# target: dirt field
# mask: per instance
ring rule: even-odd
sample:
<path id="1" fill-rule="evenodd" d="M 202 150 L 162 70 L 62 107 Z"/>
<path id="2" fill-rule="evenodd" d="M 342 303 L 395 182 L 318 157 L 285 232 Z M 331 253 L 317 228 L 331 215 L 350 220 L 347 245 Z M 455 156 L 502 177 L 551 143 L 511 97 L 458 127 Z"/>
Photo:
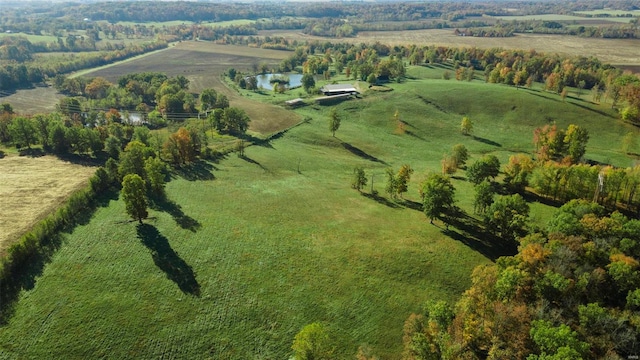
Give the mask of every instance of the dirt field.
<path id="1" fill-rule="evenodd" d="M 279 107 L 258 102 L 242 97 L 235 91 L 227 87 L 221 79 L 221 75 L 231 67 L 244 71 L 251 69 L 253 64 L 265 63 L 275 66 L 283 59 L 289 56 L 290 52 L 229 45 L 220 45 L 207 42 L 183 42 L 170 49 L 138 59 L 117 64 L 85 74 L 87 76 L 100 76 L 114 82 L 123 74 L 142 72 L 162 72 L 170 76 L 184 75 L 190 82 L 190 91 L 198 93 L 207 88 L 214 88 L 228 97 L 232 106 L 239 107 L 245 110 L 252 120 L 250 124 L 250 131 L 265 135 L 292 126 L 301 119 L 295 114 Z"/>
<path id="2" fill-rule="evenodd" d="M 58 207 L 73 191 L 85 185 L 89 177 L 95 172 L 95 168 L 87 166 L 77 165 L 62 161 L 53 156 L 44 156 L 35 158 L 23 156 L 10 155 L 0 160 L 0 196 L 3 206 L 3 212 L 0 218 L 0 256 L 7 249 L 8 243 L 17 239 L 39 220 L 43 218 Z"/>
<path id="3" fill-rule="evenodd" d="M 453 34 L 453 29 L 441 30 L 390 31 L 380 32 L 360 32 L 356 38 L 340 39 L 340 41 L 355 43 L 372 43 L 377 41 L 387 44 L 418 44 L 457 47 L 493 48 L 500 47 L 510 49 L 534 49 L 540 52 L 565 54 L 570 55 L 595 56 L 604 62 L 616 65 L 640 65 L 640 40 L 626 39 L 610 39 L 582 38 L 573 36 L 534 34 L 518 34 L 514 37 L 500 38 L 461 37 Z M 292 39 L 316 39 L 322 41 L 329 40 L 325 38 L 310 36 L 294 31 L 274 31 L 261 31 L 261 35 L 282 36 Z"/>
<path id="4" fill-rule="evenodd" d="M 48 86 L 50 87 L 38 87 L 31 89 L 26 89 L 18 90 L 14 93 L 0 92 L 0 103 L 10 103 L 16 111 L 22 114 L 31 115 L 39 113 L 44 113 L 51 112 L 55 110 L 60 98 L 64 97 L 54 87 Z"/>

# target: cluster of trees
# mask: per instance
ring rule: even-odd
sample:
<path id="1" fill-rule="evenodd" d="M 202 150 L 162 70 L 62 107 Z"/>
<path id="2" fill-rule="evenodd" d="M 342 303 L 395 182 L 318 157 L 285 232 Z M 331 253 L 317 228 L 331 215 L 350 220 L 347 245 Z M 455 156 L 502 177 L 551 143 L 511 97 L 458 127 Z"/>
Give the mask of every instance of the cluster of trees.
<path id="1" fill-rule="evenodd" d="M 636 39 L 640 37 L 640 30 L 636 19 L 630 19 L 630 24 L 618 24 L 606 26 L 576 26 L 562 22 L 554 21 L 530 20 L 513 20 L 509 22 L 500 22 L 496 25 L 484 27 L 469 27 L 462 30 L 456 29 L 456 35 L 484 37 L 505 37 L 512 36 L 516 33 L 532 33 L 572 35 L 581 37 L 598 38 L 617 38 Z M 580 14 L 577 16 L 584 16 Z"/>
<path id="2" fill-rule="evenodd" d="M 69 78 L 58 76 L 54 79 L 54 84 L 58 90 L 73 97 L 60 99 L 59 110 L 66 114 L 75 113 L 84 123 L 89 124 L 104 122 L 103 114 L 114 117 L 121 121 L 125 121 L 129 118 L 128 114 L 120 114 L 116 109 L 139 112 L 143 116 L 142 120 L 153 126 L 163 126 L 167 120 L 182 120 L 197 115 L 199 111 L 207 113 L 215 109 L 224 109 L 229 107 L 229 99 L 223 94 L 219 94 L 213 89 L 204 89 L 198 98 L 193 94 L 189 92 L 189 80 L 180 75 L 170 79 L 163 73 L 148 72 L 130 74 L 120 77 L 115 85 L 102 77 L 90 78 L 83 77 Z M 102 109 L 112 109 L 105 113 Z"/>
<path id="3" fill-rule="evenodd" d="M 517 358 L 540 359 L 590 359 L 627 357 L 638 353 L 640 346 L 638 323 L 640 316 L 640 262 L 640 221 L 629 219 L 617 212 L 608 215 L 603 207 L 587 201 L 571 201 L 560 208 L 554 218 L 544 230 L 520 238 L 518 255 L 499 258 L 496 264 L 476 267 L 472 275 L 472 286 L 466 291 L 453 309 L 443 302 L 428 302 L 421 314 L 412 314 L 404 324 L 404 359 Z"/>

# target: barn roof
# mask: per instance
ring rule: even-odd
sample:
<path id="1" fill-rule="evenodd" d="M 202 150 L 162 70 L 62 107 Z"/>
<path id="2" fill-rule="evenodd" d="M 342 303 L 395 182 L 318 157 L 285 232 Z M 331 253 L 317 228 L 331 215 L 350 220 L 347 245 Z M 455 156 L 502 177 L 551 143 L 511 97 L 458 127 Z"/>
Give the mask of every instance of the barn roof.
<path id="1" fill-rule="evenodd" d="M 327 84 L 329 85 L 324 85 L 320 90 L 320 91 L 325 92 L 358 92 L 352 84 Z"/>

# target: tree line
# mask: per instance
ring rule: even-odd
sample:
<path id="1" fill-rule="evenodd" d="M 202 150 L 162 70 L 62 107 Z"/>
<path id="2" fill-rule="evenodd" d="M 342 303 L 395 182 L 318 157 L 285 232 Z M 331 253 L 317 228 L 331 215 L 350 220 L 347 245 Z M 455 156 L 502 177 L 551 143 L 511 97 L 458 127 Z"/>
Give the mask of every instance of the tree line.
<path id="1" fill-rule="evenodd" d="M 82 69 L 100 66 L 129 58 L 148 52 L 168 47 L 165 41 L 157 41 L 157 42 L 124 46 L 123 48 L 110 51 L 84 53 L 69 57 L 58 57 L 44 61 L 20 62 L 13 60 L 11 62 L 0 65 L 0 90 L 13 90 L 19 88 L 27 88 L 53 77 Z"/>

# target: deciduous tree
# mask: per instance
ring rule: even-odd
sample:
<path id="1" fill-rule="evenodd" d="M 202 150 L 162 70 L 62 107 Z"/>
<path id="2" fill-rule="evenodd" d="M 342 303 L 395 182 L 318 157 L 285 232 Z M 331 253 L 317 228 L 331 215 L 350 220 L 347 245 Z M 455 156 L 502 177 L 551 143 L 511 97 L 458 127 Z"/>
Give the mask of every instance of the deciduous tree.
<path id="1" fill-rule="evenodd" d="M 364 170 L 360 167 L 355 167 L 351 187 L 354 189 L 358 190 L 359 192 L 366 186 L 367 182 L 367 178 Z"/>
<path id="2" fill-rule="evenodd" d="M 432 224 L 434 219 L 439 217 L 451 209 L 454 203 L 454 194 L 455 190 L 449 178 L 443 175 L 432 173 L 425 180 L 421 185 L 420 189 L 420 193 L 423 203 L 423 211 L 430 220 Z"/>
<path id="3" fill-rule="evenodd" d="M 24 117 L 19 116 L 14 118 L 9 127 L 10 134 L 14 144 L 18 147 L 26 147 L 30 149 L 30 146 L 36 143 L 37 139 L 37 131 L 35 125 L 31 119 Z"/>
<path id="4" fill-rule="evenodd" d="M 335 108 L 330 109 L 329 118 L 329 129 L 331 132 L 333 137 L 335 137 L 335 133 L 339 128 L 341 123 L 341 119 Z"/>
<path id="5" fill-rule="evenodd" d="M 500 196 L 490 205 L 485 214 L 484 220 L 487 227 L 489 229 L 497 235 L 507 240 L 514 240 L 518 237 L 526 234 L 526 230 L 529 214 L 529 207 L 525 200 L 518 194 L 507 196 Z"/>
<path id="6" fill-rule="evenodd" d="M 469 117 L 465 116 L 462 120 L 461 123 L 460 128 L 463 135 L 470 135 L 472 132 L 473 128 L 473 124 Z"/>
<path id="7" fill-rule="evenodd" d="M 128 214 L 135 220 L 142 224 L 142 220 L 146 218 L 148 215 L 147 207 L 148 205 L 146 197 L 146 189 L 144 180 L 138 174 L 129 174 L 124 177 L 122 184 L 122 195 L 125 205 L 127 214 Z"/>
<path id="8" fill-rule="evenodd" d="M 292 346 L 295 360 L 329 360 L 333 359 L 333 354 L 334 350 L 331 344 L 328 332 L 322 324 L 317 322 L 305 326 L 295 337 Z"/>

